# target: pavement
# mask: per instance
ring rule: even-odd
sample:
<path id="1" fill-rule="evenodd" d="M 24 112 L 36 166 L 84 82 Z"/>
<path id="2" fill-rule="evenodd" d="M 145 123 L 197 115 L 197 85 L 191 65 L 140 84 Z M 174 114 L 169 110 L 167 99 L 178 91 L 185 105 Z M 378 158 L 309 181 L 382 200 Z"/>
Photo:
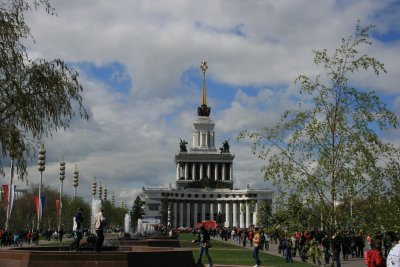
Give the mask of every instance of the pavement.
<path id="1" fill-rule="evenodd" d="M 350 255 L 347 261 L 343 260 L 342 261 L 342 257 L 340 262 L 341 266 L 350 267 L 366 267 L 365 263 L 364 262 L 364 258 L 352 258 Z M 284 262 L 284 257 L 279 253 L 278 244 L 271 243 L 270 246 L 269 250 L 260 250 L 260 253 L 265 253 L 273 255 L 282 257 L 282 262 Z M 213 267 L 247 267 L 249 266 L 229 265 L 222 265 L 214 264 Z M 239 246 L 243 246 L 232 240 L 228 240 L 227 242 Z M 297 255 L 298 256 L 292 258 L 295 261 L 301 262 L 301 258 Z M 250 244 L 247 244 L 246 248 L 250 250 L 254 249 L 248 245 Z M 263 266 L 270 266 L 267 262 L 263 262 Z M 314 265 L 317 266 L 324 266 L 323 262 L 321 265 Z M 217 240 L 222 240 L 219 238 L 214 238 Z M 312 264 L 312 261 L 307 263 Z M 290 264 L 287 265 L 290 266 Z"/>

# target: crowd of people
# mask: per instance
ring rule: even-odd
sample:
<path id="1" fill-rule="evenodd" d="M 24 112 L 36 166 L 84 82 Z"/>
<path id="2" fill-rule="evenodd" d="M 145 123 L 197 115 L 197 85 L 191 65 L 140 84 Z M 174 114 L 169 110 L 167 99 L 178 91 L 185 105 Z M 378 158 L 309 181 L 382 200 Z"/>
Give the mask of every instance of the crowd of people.
<path id="1" fill-rule="evenodd" d="M 255 261 L 255 267 L 261 266 L 258 254 L 260 250 L 270 250 L 270 244 L 273 243 L 278 246 L 279 253 L 283 258 L 286 263 L 293 263 L 293 258 L 298 256 L 300 261 L 312 263 L 316 265 L 333 266 L 340 267 L 342 261 L 347 261 L 351 258 L 359 258 L 364 261 L 366 266 L 371 267 L 381 267 L 385 266 L 396 267 L 400 267 L 400 235 L 394 232 L 384 232 L 378 231 L 372 235 L 365 234 L 350 230 L 334 234 L 330 236 L 326 232 L 318 230 L 298 231 L 277 230 L 269 232 L 254 227 L 246 228 L 225 228 L 222 227 L 214 229 L 208 229 L 210 236 L 226 241 L 234 242 L 241 246 L 246 247 L 248 246 L 253 248 L 253 257 Z M 204 243 L 203 236 L 204 227 L 199 231 L 192 229 L 193 235 L 198 234 L 197 242 Z M 201 255 L 205 254 L 209 261 L 209 266 L 212 266 L 211 260 L 206 249 L 200 245 L 200 255 L 198 260 L 201 264 Z"/>

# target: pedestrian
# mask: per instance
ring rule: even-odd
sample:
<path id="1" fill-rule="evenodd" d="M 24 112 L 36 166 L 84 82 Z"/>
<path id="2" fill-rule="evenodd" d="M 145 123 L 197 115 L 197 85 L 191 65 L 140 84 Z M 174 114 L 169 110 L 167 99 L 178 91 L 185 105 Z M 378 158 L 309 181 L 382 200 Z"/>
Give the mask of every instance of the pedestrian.
<path id="1" fill-rule="evenodd" d="M 400 240 L 399 238 L 398 242 L 390 251 L 387 258 L 387 262 L 386 263 L 387 267 L 400 267 Z"/>
<path id="2" fill-rule="evenodd" d="M 382 267 L 386 266 L 385 262 L 380 251 L 376 248 L 377 245 L 375 241 L 371 240 L 369 243 L 369 245 L 371 249 L 367 251 L 365 259 L 365 264 L 369 267 Z"/>
<path id="3" fill-rule="evenodd" d="M 80 242 L 82 238 L 82 223 L 83 221 L 82 210 L 79 206 L 73 218 L 73 232 L 74 244 L 73 242 L 74 248 L 75 250 L 79 250 L 80 246 Z M 64 233 L 59 233 L 60 241 L 62 240 L 61 234 L 63 234 Z"/>
<path id="4" fill-rule="evenodd" d="M 261 236 L 259 232 L 257 231 L 256 231 L 252 239 L 254 246 L 253 250 L 253 254 L 252 255 L 256 262 L 257 263 L 253 266 L 255 267 L 259 267 L 261 263 L 260 259 L 259 258 L 259 252 L 261 244 Z"/>
<path id="5" fill-rule="evenodd" d="M 202 225 L 199 230 L 198 236 L 196 240 L 192 240 L 192 243 L 197 242 L 201 243 L 200 244 L 198 259 L 197 264 L 198 266 L 202 266 L 202 256 L 204 252 L 206 256 L 208 261 L 208 265 L 206 266 L 210 267 L 213 266 L 211 257 L 210 256 L 208 250 L 211 246 L 210 237 L 210 235 L 206 228 Z"/>
<path id="6" fill-rule="evenodd" d="M 341 239 L 339 235 L 334 235 L 332 236 L 333 258 L 334 263 L 335 261 L 336 267 L 341 267 L 340 259 L 341 247 Z"/>
<path id="7" fill-rule="evenodd" d="M 105 209 L 101 208 L 100 209 L 96 216 L 95 217 L 95 222 L 96 236 L 95 251 L 99 251 L 98 252 L 102 250 L 102 246 L 104 241 L 104 228 L 106 224 L 106 220 L 104 216 L 103 215 L 104 210 Z"/>

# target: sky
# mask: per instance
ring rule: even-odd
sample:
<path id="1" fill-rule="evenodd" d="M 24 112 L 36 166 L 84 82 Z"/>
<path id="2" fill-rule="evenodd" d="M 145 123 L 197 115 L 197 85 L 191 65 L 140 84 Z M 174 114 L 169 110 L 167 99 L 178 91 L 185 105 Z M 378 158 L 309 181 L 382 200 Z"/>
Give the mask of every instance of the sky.
<path id="1" fill-rule="evenodd" d="M 47 15 L 42 9 L 25 15 L 36 43 L 28 43 L 30 58 L 60 58 L 79 71 L 85 105 L 90 115 L 88 122 L 75 117 L 67 131 L 62 130 L 43 140 L 46 147 L 46 169 L 43 175 L 43 183 L 57 189 L 60 185 L 59 174 L 59 163 L 63 158 L 66 163 L 65 193 L 73 194 L 72 180 L 75 164 L 79 170 L 79 185 L 76 193 L 87 201 L 91 199 L 91 184 L 94 178 L 108 190 L 108 195 L 115 194 L 117 206 L 122 200 L 130 206 L 142 187 L 160 187 L 175 183 L 175 154 L 179 153 L 179 139 L 187 140 L 191 146 L 192 129 L 201 100 L 202 75 L 199 64 L 204 60 L 208 61 L 207 80 L 207 103 L 211 108 L 211 117 L 215 124 L 217 149 L 224 140 L 230 140 L 231 153 L 235 154 L 234 165 L 235 188 L 242 188 L 249 184 L 251 188 L 272 188 L 264 181 L 261 169 L 265 163 L 253 155 L 248 141 L 237 141 L 238 132 L 247 129 L 255 129 L 276 124 L 284 111 L 297 105 L 299 85 L 294 83 L 297 76 L 303 74 L 314 77 L 322 71 L 313 61 L 313 50 L 327 49 L 331 52 L 340 45 L 341 38 L 354 34 L 358 18 L 362 26 L 372 24 L 376 26 L 371 32 L 372 45 L 360 51 L 376 58 L 384 63 L 388 73 L 377 77 L 371 73 L 355 73 L 351 80 L 356 87 L 375 91 L 393 112 L 400 116 L 400 1 L 342 0 L 219 1 L 215 0 L 203 1 L 93 0 L 53 0 L 52 4 L 58 16 Z M 29 170 L 29 183 L 39 183 L 40 176 L 35 159 Z M 400 131 L 396 130 L 383 136 L 388 141 L 400 146 Z M 17 188 L 26 188 L 26 184 L 18 181 Z"/>

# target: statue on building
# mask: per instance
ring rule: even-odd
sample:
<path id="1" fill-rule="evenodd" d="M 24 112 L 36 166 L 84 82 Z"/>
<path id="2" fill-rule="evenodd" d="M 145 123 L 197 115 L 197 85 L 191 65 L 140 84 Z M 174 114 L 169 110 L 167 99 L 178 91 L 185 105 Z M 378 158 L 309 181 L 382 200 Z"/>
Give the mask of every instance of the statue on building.
<path id="1" fill-rule="evenodd" d="M 185 146 L 189 143 L 187 141 L 180 139 L 180 152 L 187 152 L 187 147 Z"/>
<path id="2" fill-rule="evenodd" d="M 202 61 L 201 64 L 200 68 L 201 68 L 203 75 L 202 97 L 202 104 L 199 108 L 198 106 L 198 116 L 205 117 L 209 117 L 211 109 L 211 108 L 207 106 L 206 95 L 206 84 L 205 77 L 206 71 L 208 68 L 207 63 L 206 61 Z"/>
<path id="3" fill-rule="evenodd" d="M 228 150 L 230 149 L 229 140 L 225 140 L 223 143 L 222 147 L 220 148 L 221 154 L 223 153 L 227 153 L 231 152 Z"/>

